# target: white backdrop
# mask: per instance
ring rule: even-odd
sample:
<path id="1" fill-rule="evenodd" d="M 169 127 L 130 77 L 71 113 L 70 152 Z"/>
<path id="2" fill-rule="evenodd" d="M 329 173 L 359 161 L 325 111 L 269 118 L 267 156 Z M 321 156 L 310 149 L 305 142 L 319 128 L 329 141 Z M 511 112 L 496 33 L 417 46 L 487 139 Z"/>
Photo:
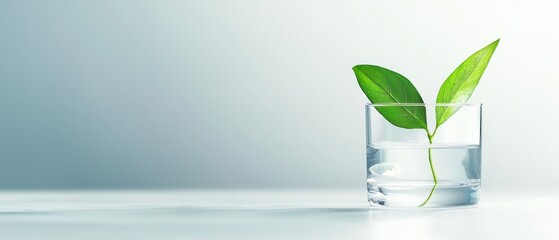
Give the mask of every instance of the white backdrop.
<path id="1" fill-rule="evenodd" d="M 559 4 L 553 1 L 210 1 L 1 1 L 0 6 L 0 108 L 2 112 L 0 119 L 0 188 L 96 188 L 193 187 L 200 188 L 257 187 L 365 188 L 364 97 L 351 70 L 353 65 L 366 63 L 380 65 L 401 73 L 413 81 L 427 102 L 433 102 L 440 84 L 467 56 L 498 38 L 500 43 L 471 101 L 484 103 L 483 182 L 485 189 L 555 188 L 559 178 L 559 159 L 555 156 L 559 96 L 555 93 L 559 84 L 559 33 L 557 29 Z"/>

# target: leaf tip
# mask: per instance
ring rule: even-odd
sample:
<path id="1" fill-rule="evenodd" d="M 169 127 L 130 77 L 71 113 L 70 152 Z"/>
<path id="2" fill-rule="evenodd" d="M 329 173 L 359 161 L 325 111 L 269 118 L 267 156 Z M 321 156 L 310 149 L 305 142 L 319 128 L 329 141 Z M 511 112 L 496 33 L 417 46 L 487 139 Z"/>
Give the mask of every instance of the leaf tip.
<path id="1" fill-rule="evenodd" d="M 489 45 L 492 46 L 494 47 L 492 48 L 496 48 L 499 43 L 501 39 L 499 37 L 498 39 L 494 41 Z"/>
<path id="2" fill-rule="evenodd" d="M 356 65 L 351 68 L 355 71 L 361 69 L 365 66 L 367 65 L 361 64 L 357 65 Z"/>

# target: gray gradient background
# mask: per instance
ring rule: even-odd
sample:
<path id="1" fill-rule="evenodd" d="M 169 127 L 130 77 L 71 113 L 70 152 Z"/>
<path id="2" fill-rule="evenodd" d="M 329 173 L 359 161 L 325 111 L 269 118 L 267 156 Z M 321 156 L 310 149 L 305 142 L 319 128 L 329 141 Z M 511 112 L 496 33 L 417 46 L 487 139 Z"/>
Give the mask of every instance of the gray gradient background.
<path id="1" fill-rule="evenodd" d="M 355 80 L 351 67 L 360 63 L 379 64 L 400 72 L 412 80 L 427 101 L 433 102 L 440 84 L 464 58 L 497 38 L 502 40 L 472 100 L 484 103 L 483 182 L 486 189 L 518 189 L 536 186 L 556 188 L 559 160 L 556 155 L 558 103 L 559 57 L 558 3 L 551 1 L 391 1 L 41 1 L 2 1 L 0 6 L 0 189 L 183 188 L 357 188 L 365 186 L 364 107 L 366 100 Z"/>

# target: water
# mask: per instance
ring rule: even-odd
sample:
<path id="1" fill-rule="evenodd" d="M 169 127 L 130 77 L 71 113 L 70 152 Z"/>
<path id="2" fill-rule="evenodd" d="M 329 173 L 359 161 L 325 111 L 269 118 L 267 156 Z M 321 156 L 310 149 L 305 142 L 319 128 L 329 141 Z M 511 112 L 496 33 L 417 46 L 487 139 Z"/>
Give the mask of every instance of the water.
<path id="1" fill-rule="evenodd" d="M 374 206 L 418 206 L 426 200 L 434 184 L 429 162 L 428 154 L 429 144 L 384 143 L 367 146 L 367 179 L 370 204 Z M 477 145 L 440 145 L 432 144 L 431 149 L 431 157 L 438 180 L 438 184 L 430 200 L 425 206 L 432 207 L 440 207 L 476 204 L 479 198 L 481 167 L 481 148 Z"/>

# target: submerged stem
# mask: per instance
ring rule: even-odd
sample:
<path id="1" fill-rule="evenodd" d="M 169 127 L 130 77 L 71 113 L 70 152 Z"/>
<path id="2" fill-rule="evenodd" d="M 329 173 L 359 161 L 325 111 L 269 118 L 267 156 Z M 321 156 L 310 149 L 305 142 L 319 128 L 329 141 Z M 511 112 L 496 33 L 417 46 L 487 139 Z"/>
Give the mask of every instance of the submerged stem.
<path id="1" fill-rule="evenodd" d="M 423 203 L 419 205 L 421 207 L 425 205 L 429 201 L 433 194 L 437 186 L 438 182 L 434 168 L 431 151 L 432 138 L 434 137 L 434 133 L 435 134 L 437 129 L 436 128 L 432 135 L 428 133 L 427 134 L 429 140 L 428 155 L 428 156 L 430 167 L 432 173 L 434 184 L 427 198 Z"/>

